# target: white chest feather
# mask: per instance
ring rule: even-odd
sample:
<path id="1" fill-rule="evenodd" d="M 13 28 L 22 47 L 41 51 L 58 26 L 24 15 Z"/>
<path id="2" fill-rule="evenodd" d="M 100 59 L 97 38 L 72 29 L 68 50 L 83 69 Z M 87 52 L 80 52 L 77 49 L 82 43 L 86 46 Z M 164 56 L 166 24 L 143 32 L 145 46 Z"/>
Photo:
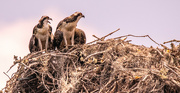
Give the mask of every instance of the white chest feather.
<path id="1" fill-rule="evenodd" d="M 63 31 L 63 35 L 67 36 L 66 37 L 66 39 L 70 39 L 72 36 L 73 34 L 74 36 L 74 31 Z"/>
<path id="2" fill-rule="evenodd" d="M 60 29 L 63 33 L 63 34 L 66 38 L 68 41 L 72 36 L 73 34 L 74 36 L 74 31 L 76 27 L 77 23 L 78 22 L 73 22 L 69 23 L 63 22 L 61 29 Z"/>
<path id="3" fill-rule="evenodd" d="M 46 25 L 44 26 L 42 27 L 44 28 L 39 28 L 37 29 L 39 34 L 45 35 L 50 32 L 48 30 L 49 28 L 50 27 Z"/>
<path id="4" fill-rule="evenodd" d="M 63 24 L 61 30 L 61 31 L 65 32 L 63 31 L 72 31 L 76 28 L 77 24 L 77 22 L 73 22 L 69 23 L 63 22 Z"/>
<path id="5" fill-rule="evenodd" d="M 48 38 L 49 34 L 49 29 L 48 31 L 49 27 L 50 26 L 46 25 L 44 26 L 42 27 L 44 28 L 38 28 L 37 30 L 37 34 L 35 36 L 40 39 L 42 40 L 40 41 L 44 41 Z"/>

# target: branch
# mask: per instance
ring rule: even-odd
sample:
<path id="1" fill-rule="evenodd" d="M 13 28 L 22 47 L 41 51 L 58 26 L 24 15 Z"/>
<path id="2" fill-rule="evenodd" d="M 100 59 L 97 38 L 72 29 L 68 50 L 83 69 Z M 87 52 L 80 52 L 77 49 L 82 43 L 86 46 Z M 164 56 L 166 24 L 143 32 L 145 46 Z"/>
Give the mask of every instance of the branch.
<path id="1" fill-rule="evenodd" d="M 174 73 L 180 78 L 180 75 L 174 71 L 174 70 L 169 67 L 164 63 L 164 66 L 170 70 Z"/>
<path id="2" fill-rule="evenodd" d="M 101 54 L 108 51 L 109 50 L 104 50 L 106 51 L 97 52 L 93 54 L 87 56 L 83 61 L 85 61 L 92 56 L 96 55 Z"/>
<path id="3" fill-rule="evenodd" d="M 94 35 L 92 36 L 98 39 L 88 43 L 86 44 L 90 44 L 94 42 L 99 41 L 99 40 L 104 41 L 105 38 L 110 35 L 118 31 L 119 30 L 121 29 L 119 27 L 118 29 L 108 34 L 101 38 L 99 38 Z"/>
<path id="4" fill-rule="evenodd" d="M 147 37 L 151 40 L 158 45 L 161 45 L 154 40 L 148 35 L 141 36 L 137 36 L 130 34 L 127 35 L 118 37 L 114 38 L 114 39 L 118 39 L 124 37 L 132 36 L 133 37 Z"/>
<path id="5" fill-rule="evenodd" d="M 180 42 L 180 40 L 178 40 L 172 39 L 174 40 L 167 41 L 162 44 L 164 44 L 174 42 Z"/>
<path id="6" fill-rule="evenodd" d="M 10 79 L 8 80 L 12 79 L 4 72 L 3 73 Z"/>

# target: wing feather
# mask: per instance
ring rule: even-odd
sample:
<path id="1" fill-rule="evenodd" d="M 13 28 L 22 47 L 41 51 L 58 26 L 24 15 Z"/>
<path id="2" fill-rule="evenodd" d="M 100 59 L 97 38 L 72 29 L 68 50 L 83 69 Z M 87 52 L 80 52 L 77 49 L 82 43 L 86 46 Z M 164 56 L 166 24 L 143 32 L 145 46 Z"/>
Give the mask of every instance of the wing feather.
<path id="1" fill-rule="evenodd" d="M 58 50 L 60 47 L 60 45 L 63 39 L 63 32 L 59 30 L 57 30 L 54 35 L 53 46 L 55 50 L 56 46 Z"/>
<path id="2" fill-rule="evenodd" d="M 39 50 L 38 46 L 38 42 L 37 37 L 36 39 L 34 35 L 32 35 L 29 42 L 29 50 L 31 53 Z"/>
<path id="3" fill-rule="evenodd" d="M 85 44 L 86 42 L 86 36 L 83 30 L 76 28 L 75 31 L 75 37 L 74 35 L 75 44 Z"/>
<path id="4" fill-rule="evenodd" d="M 33 34 L 35 35 L 37 32 L 37 24 L 33 29 Z"/>

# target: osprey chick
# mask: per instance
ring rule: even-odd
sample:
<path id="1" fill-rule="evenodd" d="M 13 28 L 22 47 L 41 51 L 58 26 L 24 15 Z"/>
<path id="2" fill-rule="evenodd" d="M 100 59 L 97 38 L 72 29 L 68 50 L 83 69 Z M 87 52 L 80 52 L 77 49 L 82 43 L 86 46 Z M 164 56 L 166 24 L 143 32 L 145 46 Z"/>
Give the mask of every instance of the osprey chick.
<path id="1" fill-rule="evenodd" d="M 49 20 L 53 20 L 49 17 L 47 16 L 42 16 L 40 20 L 39 19 L 39 23 L 33 28 L 33 34 L 30 40 L 29 47 L 30 52 L 32 52 L 40 50 L 42 51 L 44 48 L 47 53 L 47 49 L 50 48 L 50 45 L 52 42 L 53 37 L 52 32 L 52 27 L 48 24 L 50 23 Z"/>
<path id="2" fill-rule="evenodd" d="M 56 38 L 60 37 L 59 34 L 60 33 L 62 32 L 63 36 L 63 38 L 66 48 L 68 48 L 68 45 L 74 45 L 74 39 L 75 29 L 79 20 L 83 17 L 86 17 L 80 12 L 75 12 L 75 13 L 68 17 L 67 17 L 61 21 L 59 23 L 57 26 L 56 31 L 54 37 L 55 35 L 55 39 Z M 58 45 L 57 47 L 59 47 Z"/>

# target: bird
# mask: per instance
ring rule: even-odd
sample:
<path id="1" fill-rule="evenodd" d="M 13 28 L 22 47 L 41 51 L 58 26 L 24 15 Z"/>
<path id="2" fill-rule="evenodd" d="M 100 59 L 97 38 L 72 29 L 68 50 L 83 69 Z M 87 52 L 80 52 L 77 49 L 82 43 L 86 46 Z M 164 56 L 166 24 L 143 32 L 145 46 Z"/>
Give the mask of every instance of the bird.
<path id="1" fill-rule="evenodd" d="M 54 49 L 57 48 L 59 50 L 63 50 L 61 49 L 65 48 L 65 43 L 63 39 L 64 39 L 63 36 L 63 32 L 59 30 L 58 29 L 55 33 L 53 43 Z M 78 28 L 75 28 L 74 39 L 74 44 L 76 45 L 77 44 L 82 45 L 86 43 L 86 36 L 84 31 Z"/>
<path id="2" fill-rule="evenodd" d="M 44 48 L 47 53 L 47 49 L 53 47 L 51 46 L 53 39 L 52 28 L 49 24 L 51 23 L 48 21 L 53 19 L 48 16 L 42 16 L 40 19 L 38 24 L 34 26 L 33 30 L 33 34 L 30 39 L 29 44 L 29 50 L 30 52 L 41 51 L 42 51 Z"/>
<path id="3" fill-rule="evenodd" d="M 54 33 L 54 38 L 55 42 L 54 40 L 53 43 L 54 47 L 59 47 L 60 43 L 63 41 L 65 44 L 65 48 L 67 49 L 69 45 L 73 45 L 72 46 L 74 45 L 74 41 L 75 31 L 77 24 L 81 18 L 85 18 L 85 16 L 80 12 L 76 12 L 74 13 L 68 17 L 65 18 L 58 23 L 55 34 Z M 62 35 L 63 37 L 63 38 L 61 37 Z"/>

